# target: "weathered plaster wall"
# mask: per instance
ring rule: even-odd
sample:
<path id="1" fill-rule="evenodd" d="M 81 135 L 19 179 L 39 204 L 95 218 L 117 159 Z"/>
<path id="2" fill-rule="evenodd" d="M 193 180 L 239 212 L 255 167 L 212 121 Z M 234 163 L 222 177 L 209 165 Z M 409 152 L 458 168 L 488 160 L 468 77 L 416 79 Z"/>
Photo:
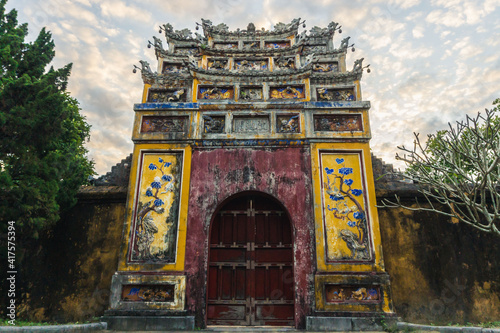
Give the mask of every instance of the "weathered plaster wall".
<path id="1" fill-rule="evenodd" d="M 39 241 L 27 243 L 21 250 L 21 256 L 18 256 L 20 268 L 17 278 L 17 311 L 19 317 L 34 321 L 84 321 L 103 314 L 109 305 L 109 293 L 111 278 L 117 268 L 117 261 L 121 242 L 125 207 L 126 193 L 124 187 L 89 187 L 80 192 L 78 205 L 62 216 L 61 220 L 49 231 L 40 235 Z"/>
<path id="2" fill-rule="evenodd" d="M 495 237 L 476 231 L 470 227 L 460 224 L 452 224 L 447 218 L 427 212 L 416 212 L 400 209 L 379 209 L 379 214 L 385 263 L 387 271 L 391 277 L 392 295 L 396 313 L 406 321 L 418 323 L 429 323 L 444 324 L 452 322 L 466 323 L 494 321 L 500 319 L 500 244 Z M 378 190 L 378 199 L 384 196 L 394 197 L 395 191 L 386 191 Z M 409 203 L 411 192 L 398 190 L 398 194 Z"/>
<path id="3" fill-rule="evenodd" d="M 243 191 L 260 191 L 272 196 L 282 203 L 288 211 L 294 232 L 294 238 L 296 301 L 296 323 L 300 328 L 305 326 L 305 317 L 312 309 L 314 298 L 313 290 L 314 228 L 312 210 L 312 193 L 310 181 L 310 153 L 308 148 L 298 147 L 299 148 L 197 149 L 193 150 L 187 237 L 186 246 L 186 278 L 187 282 L 186 293 L 187 309 L 195 315 L 197 325 L 203 325 L 205 318 L 206 280 L 209 226 L 213 215 L 223 201 L 233 195 Z"/>

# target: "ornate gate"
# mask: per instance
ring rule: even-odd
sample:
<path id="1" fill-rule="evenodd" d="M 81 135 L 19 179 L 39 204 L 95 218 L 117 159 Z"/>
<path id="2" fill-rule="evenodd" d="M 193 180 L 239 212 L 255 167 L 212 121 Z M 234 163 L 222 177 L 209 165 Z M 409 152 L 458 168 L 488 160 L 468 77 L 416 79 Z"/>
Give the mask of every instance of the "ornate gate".
<path id="1" fill-rule="evenodd" d="M 294 325 L 294 289 L 292 232 L 290 223 L 286 214 L 274 200 L 254 195 L 237 198 L 226 204 L 218 213 L 213 222 L 211 231 L 209 255 L 207 309 L 207 321 L 209 325 Z"/>

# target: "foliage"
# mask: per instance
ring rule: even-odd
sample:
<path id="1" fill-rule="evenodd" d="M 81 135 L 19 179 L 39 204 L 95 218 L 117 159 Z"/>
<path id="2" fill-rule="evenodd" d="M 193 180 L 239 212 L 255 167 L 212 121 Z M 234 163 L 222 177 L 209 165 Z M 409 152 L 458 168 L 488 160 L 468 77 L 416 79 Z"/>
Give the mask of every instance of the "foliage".
<path id="1" fill-rule="evenodd" d="M 409 209 L 431 211 L 448 216 L 484 232 L 493 234 L 500 237 L 500 118 L 500 98 L 493 102 L 494 108 L 486 111 L 484 115 L 480 113 L 475 117 L 467 117 L 465 121 L 457 122 L 455 126 L 449 125 L 449 129 L 429 136 L 425 144 L 420 139 L 418 134 L 415 134 L 414 148 L 398 147 L 405 155 L 396 155 L 396 159 L 404 161 L 408 167 L 405 172 L 405 176 L 419 184 L 419 192 L 423 194 L 430 207 L 423 207 L 419 205 L 415 208 L 403 206 L 397 196 L 395 202 L 384 200 L 382 204 L 386 207 L 403 207 Z M 436 202 L 443 206 L 437 207 Z"/>
<path id="2" fill-rule="evenodd" d="M 59 69 L 45 69 L 55 56 L 54 45 L 50 32 L 42 29 L 35 41 L 29 43 L 25 42 L 28 32 L 27 24 L 18 25 L 16 9 L 6 13 L 6 0 L 0 0 L 0 56 L 1 60 L 0 77 L 0 220 L 5 221 L 15 221 L 19 232 L 36 237 L 39 230 L 57 221 L 61 210 L 70 207 L 76 203 L 76 191 L 93 173 L 93 163 L 86 158 L 87 151 L 83 144 L 89 137 L 90 127 L 80 113 L 78 102 L 69 95 L 66 90 L 72 64 Z"/>

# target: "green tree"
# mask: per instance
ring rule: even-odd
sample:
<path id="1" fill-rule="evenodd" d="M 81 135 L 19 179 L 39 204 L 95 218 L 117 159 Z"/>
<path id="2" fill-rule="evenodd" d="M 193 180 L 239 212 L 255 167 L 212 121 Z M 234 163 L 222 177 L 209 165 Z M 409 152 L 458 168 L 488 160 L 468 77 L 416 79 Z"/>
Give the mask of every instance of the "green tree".
<path id="1" fill-rule="evenodd" d="M 6 0 L 0 0 L 0 57 L 1 61 L 0 76 L 0 220 L 4 229 L 7 221 L 15 221 L 17 228 L 23 235 L 36 237 L 39 231 L 57 221 L 61 211 L 76 204 L 76 194 L 80 186 L 93 174 L 93 162 L 87 159 L 84 144 L 89 138 L 90 127 L 81 114 L 78 102 L 68 94 L 66 90 L 72 64 L 69 64 L 60 69 L 46 68 L 55 56 L 54 45 L 50 32 L 42 29 L 34 42 L 25 42 L 28 32 L 27 24 L 18 25 L 16 9 L 6 13 Z"/>
<path id="2" fill-rule="evenodd" d="M 415 133 L 414 147 L 410 149 L 403 146 L 397 148 L 402 151 L 404 155 L 396 155 L 396 159 L 404 161 L 407 166 L 404 175 L 419 185 L 418 191 L 426 198 L 427 206 L 410 207 L 402 205 L 397 195 L 395 201 L 383 200 L 383 207 L 401 207 L 412 210 L 419 210 L 435 212 L 450 217 L 484 232 L 493 234 L 500 238 L 500 99 L 496 99 L 493 103 L 494 107 L 490 110 L 486 110 L 484 115 L 480 113 L 475 117 L 467 117 L 465 121 L 457 122 L 454 127 L 449 123 L 449 129 L 429 135 L 425 143 L 420 140 L 419 135 Z"/>

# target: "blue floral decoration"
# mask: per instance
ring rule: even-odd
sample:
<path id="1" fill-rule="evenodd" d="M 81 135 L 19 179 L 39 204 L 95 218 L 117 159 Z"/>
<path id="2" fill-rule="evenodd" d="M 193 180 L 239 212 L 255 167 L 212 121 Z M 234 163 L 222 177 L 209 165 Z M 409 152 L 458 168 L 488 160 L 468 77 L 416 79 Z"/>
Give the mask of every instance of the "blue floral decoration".
<path id="1" fill-rule="evenodd" d="M 349 221 L 347 222 L 348 226 L 352 227 L 356 226 L 356 222 L 354 221 Z"/>
<path id="2" fill-rule="evenodd" d="M 154 181 L 151 183 L 151 187 L 157 189 L 161 188 L 161 183 L 156 181 Z"/>
<path id="3" fill-rule="evenodd" d="M 161 179 L 166 182 L 170 182 L 172 179 L 173 178 L 169 175 L 163 175 Z"/>
<path id="4" fill-rule="evenodd" d="M 161 158 L 159 158 L 159 163 L 163 163 L 163 159 Z"/>
<path id="5" fill-rule="evenodd" d="M 345 179 L 344 182 L 347 186 L 349 186 L 353 184 L 353 180 L 351 179 Z"/>
<path id="6" fill-rule="evenodd" d="M 353 169 L 351 168 L 344 167 L 339 169 L 339 173 L 344 175 L 348 175 L 353 173 Z"/>
<path id="7" fill-rule="evenodd" d="M 327 167 L 326 166 L 325 170 L 327 174 L 333 174 L 334 173 L 334 169 L 331 169 Z"/>
<path id="8" fill-rule="evenodd" d="M 340 164 L 344 162 L 344 159 L 340 158 L 336 158 L 337 165 L 338 164 Z"/>
<path id="9" fill-rule="evenodd" d="M 338 209 L 336 208 L 331 208 L 329 204 L 327 207 L 327 209 L 330 211 L 338 211 Z"/>
<path id="10" fill-rule="evenodd" d="M 173 164 L 171 162 L 167 162 L 163 165 L 166 167 L 169 167 Z"/>
<path id="11" fill-rule="evenodd" d="M 357 219 L 362 219 L 364 218 L 364 214 L 360 212 L 355 212 L 353 215 L 354 218 Z"/>
<path id="12" fill-rule="evenodd" d="M 145 195 L 149 197 L 152 196 L 153 196 L 153 195 L 152 191 L 148 188 L 146 191 Z"/>
<path id="13" fill-rule="evenodd" d="M 164 204 L 163 200 L 159 199 L 157 199 L 154 201 L 154 205 L 157 206 L 162 206 Z"/>
<path id="14" fill-rule="evenodd" d="M 362 194 L 362 190 L 358 189 L 354 189 L 350 192 L 355 196 L 360 196 Z"/>
<path id="15" fill-rule="evenodd" d="M 330 199 L 336 201 L 344 200 L 344 197 L 342 195 L 338 194 L 334 195 L 330 195 Z"/>
<path id="16" fill-rule="evenodd" d="M 156 170 L 157 168 L 158 167 L 154 164 L 152 163 L 147 167 L 151 170 Z"/>

